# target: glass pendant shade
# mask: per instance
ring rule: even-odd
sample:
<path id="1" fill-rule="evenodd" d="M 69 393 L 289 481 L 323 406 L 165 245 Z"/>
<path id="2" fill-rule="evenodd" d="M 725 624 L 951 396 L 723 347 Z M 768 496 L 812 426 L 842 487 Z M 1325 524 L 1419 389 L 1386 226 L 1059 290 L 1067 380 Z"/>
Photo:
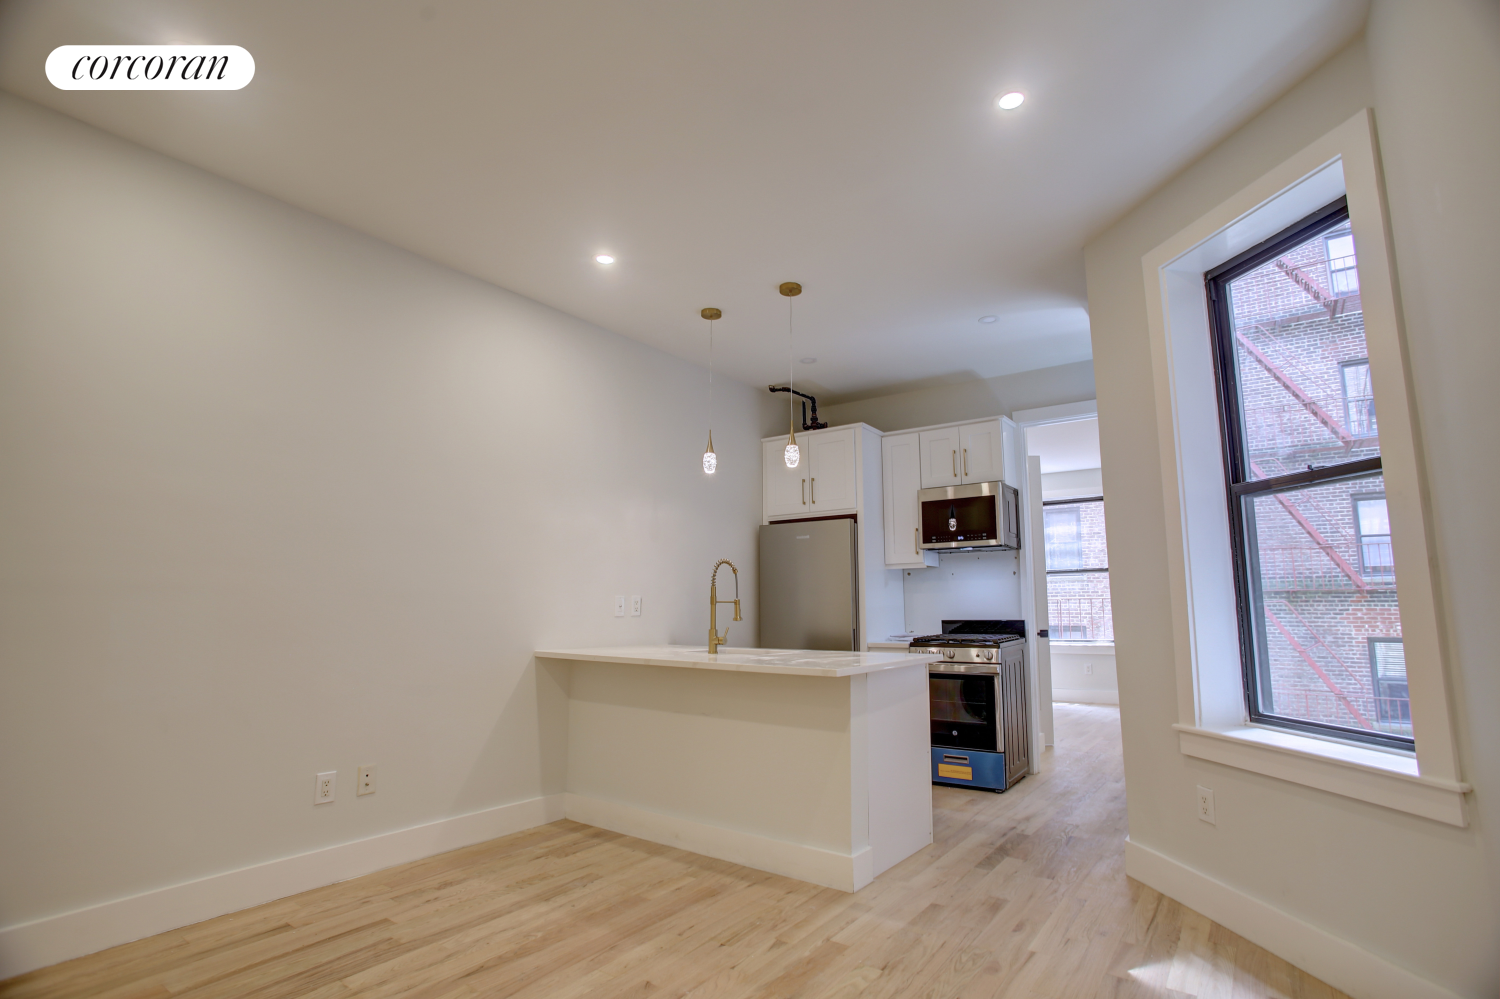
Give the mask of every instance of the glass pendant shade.
<path id="1" fill-rule="evenodd" d="M 789 432 L 788 442 L 784 449 L 784 459 L 786 467 L 795 469 L 800 464 L 800 450 L 795 437 L 795 417 L 793 383 L 793 374 L 791 365 L 792 351 L 792 299 L 803 291 L 801 285 L 795 282 L 785 282 L 780 285 L 778 290 L 788 301 L 788 380 Z"/>
<path id="2" fill-rule="evenodd" d="M 712 418 L 713 386 L 713 322 L 722 317 L 722 310 L 710 307 L 701 310 L 700 315 L 709 322 L 709 371 L 708 400 L 710 423 Z M 717 463 L 717 456 L 714 449 L 710 427 L 706 448 L 702 456 L 702 466 L 705 474 L 712 474 L 716 471 Z"/>

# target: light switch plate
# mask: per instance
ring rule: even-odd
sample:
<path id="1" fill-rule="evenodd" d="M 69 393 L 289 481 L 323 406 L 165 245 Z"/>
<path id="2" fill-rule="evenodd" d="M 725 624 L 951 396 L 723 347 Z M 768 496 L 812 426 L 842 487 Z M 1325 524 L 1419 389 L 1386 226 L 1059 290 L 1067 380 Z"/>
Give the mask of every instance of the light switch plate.
<path id="1" fill-rule="evenodd" d="M 614 616 L 619 617 L 625 616 L 625 601 L 626 599 L 624 595 L 617 595 L 615 598 L 615 605 Z"/>
<path id="2" fill-rule="evenodd" d="M 375 768 L 371 766 L 360 766 L 357 771 L 357 786 L 356 795 L 361 796 L 374 793 L 376 789 L 375 780 Z"/>

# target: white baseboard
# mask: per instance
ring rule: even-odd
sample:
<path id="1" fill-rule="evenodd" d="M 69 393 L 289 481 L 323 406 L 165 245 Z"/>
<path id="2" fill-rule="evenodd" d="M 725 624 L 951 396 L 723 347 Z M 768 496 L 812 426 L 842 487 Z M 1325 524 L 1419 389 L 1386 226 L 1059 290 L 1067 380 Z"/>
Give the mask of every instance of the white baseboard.
<path id="1" fill-rule="evenodd" d="M 1461 999 L 1457 994 L 1379 956 L 1149 848 L 1126 839 L 1126 874 L 1187 906 L 1356 999 Z"/>
<path id="2" fill-rule="evenodd" d="M 568 819 L 722 860 L 848 892 L 858 891 L 873 879 L 873 862 L 869 847 L 850 855 L 669 816 L 619 802 L 570 793 L 565 796 L 565 814 Z"/>
<path id="3" fill-rule="evenodd" d="M 1106 704 L 1119 705 L 1119 690 L 1083 688 L 1063 688 L 1053 687 L 1051 701 L 1056 702 Z"/>
<path id="4" fill-rule="evenodd" d="M 559 794 L 530 799 L 303 853 L 25 923 L 0 928 L 0 980 L 63 961 L 252 906 L 558 820 L 564 817 L 563 796 Z"/>

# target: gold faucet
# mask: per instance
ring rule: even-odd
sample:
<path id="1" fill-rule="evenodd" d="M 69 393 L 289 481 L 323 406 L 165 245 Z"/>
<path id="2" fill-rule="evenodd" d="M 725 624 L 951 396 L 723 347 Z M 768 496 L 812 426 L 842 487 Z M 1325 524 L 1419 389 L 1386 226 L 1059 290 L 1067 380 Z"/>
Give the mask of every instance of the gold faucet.
<path id="1" fill-rule="evenodd" d="M 733 621 L 742 621 L 739 596 L 738 595 L 738 578 L 737 569 L 729 559 L 721 559 L 715 564 L 711 578 L 710 595 L 710 626 L 708 642 L 708 653 L 717 654 L 718 647 L 727 645 L 727 625 L 723 637 L 719 636 L 716 625 L 716 611 L 719 604 L 733 603 L 734 609 Z M 731 601 L 721 601 L 717 599 L 716 580 L 718 569 L 727 564 L 735 576 L 735 587 L 736 597 Z"/>

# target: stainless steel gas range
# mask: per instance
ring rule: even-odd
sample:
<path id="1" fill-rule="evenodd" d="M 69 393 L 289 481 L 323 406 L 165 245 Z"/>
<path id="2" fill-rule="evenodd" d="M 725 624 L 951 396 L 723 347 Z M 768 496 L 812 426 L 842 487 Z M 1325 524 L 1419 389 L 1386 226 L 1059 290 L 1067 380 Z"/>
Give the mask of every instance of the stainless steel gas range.
<path id="1" fill-rule="evenodd" d="M 930 714 L 932 737 L 932 780 L 936 784 L 1004 791 L 1028 772 L 1030 759 L 1030 731 L 1026 684 L 1025 622 L 1011 620 L 943 621 L 943 633 L 912 638 L 908 650 L 914 654 L 943 655 L 943 661 L 929 664 Z"/>

